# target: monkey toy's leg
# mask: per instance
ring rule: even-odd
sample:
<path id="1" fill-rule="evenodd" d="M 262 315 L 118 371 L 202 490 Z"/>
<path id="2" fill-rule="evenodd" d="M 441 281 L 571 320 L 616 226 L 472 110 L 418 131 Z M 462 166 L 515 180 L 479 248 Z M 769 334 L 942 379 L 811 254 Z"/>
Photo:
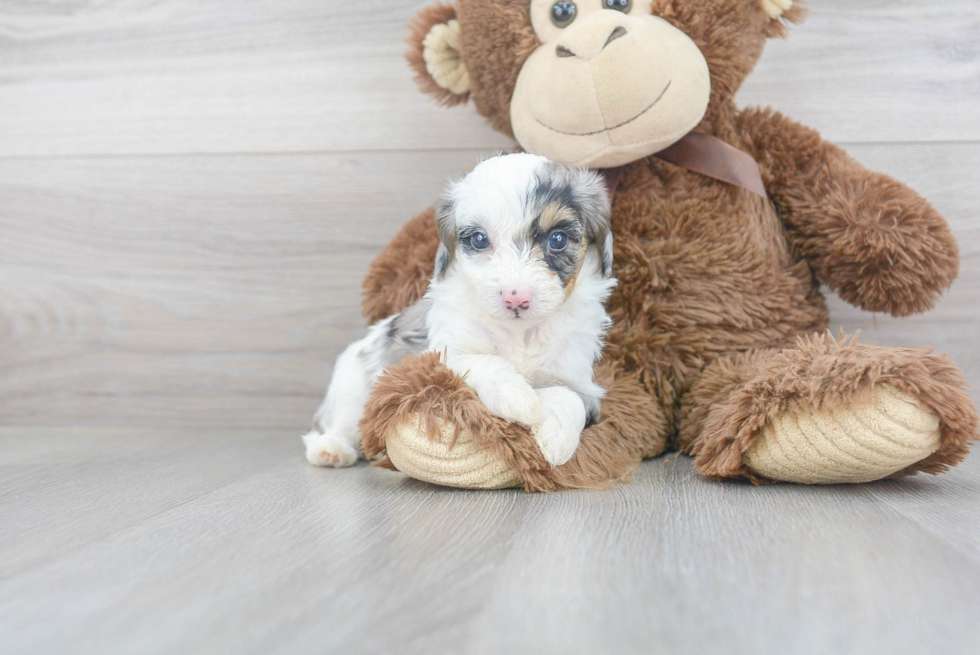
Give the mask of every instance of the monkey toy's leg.
<path id="1" fill-rule="evenodd" d="M 407 358 L 400 364 L 389 368 L 378 380 L 361 423 L 365 456 L 388 455 L 382 462 L 419 479 L 448 486 L 479 488 L 522 486 L 529 491 L 554 491 L 562 489 L 605 486 L 627 477 L 643 459 L 661 454 L 666 446 L 669 426 L 659 402 L 647 392 L 636 374 L 614 373 L 612 367 L 600 367 L 595 380 L 608 391 L 602 402 L 599 422 L 584 431 L 570 461 L 553 467 L 544 456 L 537 440 L 529 427 L 504 420 L 491 414 L 461 377 L 442 364 L 436 352 Z M 584 423 L 584 405 L 578 418 Z"/>
<path id="2" fill-rule="evenodd" d="M 829 334 L 800 338 L 795 349 L 759 350 L 721 358 L 708 366 L 682 400 L 679 444 L 682 451 L 695 456 L 695 469 L 713 478 L 745 478 L 757 483 L 778 481 L 814 484 L 858 483 L 922 472 L 939 473 L 962 460 L 971 441 L 977 438 L 978 413 L 965 388 L 964 378 L 947 358 L 922 350 L 880 348 L 857 344 L 854 339 L 835 339 Z"/>

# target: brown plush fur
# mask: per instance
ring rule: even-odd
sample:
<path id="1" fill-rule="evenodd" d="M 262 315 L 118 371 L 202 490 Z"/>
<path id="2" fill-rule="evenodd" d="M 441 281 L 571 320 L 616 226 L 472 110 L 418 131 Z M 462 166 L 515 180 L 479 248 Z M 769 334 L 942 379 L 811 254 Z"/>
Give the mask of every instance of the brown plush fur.
<path id="1" fill-rule="evenodd" d="M 921 350 L 874 348 L 824 337 L 829 315 L 819 287 L 823 282 L 860 307 L 901 316 L 929 309 L 957 275 L 958 251 L 944 219 L 922 198 L 901 183 L 869 171 L 811 131 L 769 110 L 737 110 L 732 98 L 762 52 L 766 37 L 782 35 L 784 23 L 768 19 L 757 0 L 654 0 L 654 11 L 693 37 L 708 59 L 714 89 L 708 114 L 697 130 L 714 135 L 757 158 L 771 200 L 649 157 L 626 165 L 613 204 L 612 225 L 616 239 L 614 272 L 620 282 L 608 304 L 613 322 L 601 371 L 614 379 L 598 425 L 586 431 L 576 457 L 564 467 L 548 470 L 527 432 L 493 418 L 430 356 L 390 370 L 369 407 L 364 433 L 374 452 L 381 452 L 384 429 L 410 408 L 429 410 L 471 430 L 480 444 L 513 464 L 530 490 L 602 485 L 623 476 L 643 457 L 657 455 L 667 443 L 696 456 L 697 469 L 708 476 L 758 479 L 741 460 L 768 420 L 790 407 L 833 407 L 868 397 L 876 384 L 890 383 L 915 397 L 941 417 L 941 449 L 903 473 L 939 472 L 961 460 L 977 431 L 977 414 L 960 375 L 947 359 Z M 538 44 L 528 22 L 526 0 L 460 0 L 458 14 L 476 107 L 500 131 L 510 135 L 509 100 L 521 64 Z M 438 238 L 430 210 L 412 220 L 374 262 L 365 284 L 364 313 L 372 322 L 400 310 L 422 295 L 431 271 Z M 783 20 L 799 22 L 803 10 L 795 6 Z"/>
<path id="2" fill-rule="evenodd" d="M 363 284 L 362 313 L 372 323 L 403 310 L 420 298 L 424 294 L 433 271 L 439 240 L 434 208 L 429 208 L 406 224 L 394 239 L 376 257 Z"/>
<path id="3" fill-rule="evenodd" d="M 944 219 L 928 202 L 906 186 L 882 174 L 868 171 L 837 147 L 823 141 L 818 133 L 768 109 L 742 111 L 735 120 L 740 131 L 754 136 L 744 147 L 760 162 L 765 184 L 785 224 L 785 232 L 793 250 L 812 265 L 818 278 L 840 294 L 843 299 L 866 310 L 904 316 L 929 310 L 954 281 L 959 267 L 959 249 Z"/>

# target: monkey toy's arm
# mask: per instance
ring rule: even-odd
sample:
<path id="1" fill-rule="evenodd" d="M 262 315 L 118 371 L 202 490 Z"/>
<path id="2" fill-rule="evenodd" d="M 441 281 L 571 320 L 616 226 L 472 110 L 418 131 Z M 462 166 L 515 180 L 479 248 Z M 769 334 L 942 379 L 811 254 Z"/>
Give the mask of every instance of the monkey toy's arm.
<path id="1" fill-rule="evenodd" d="M 781 216 L 792 250 L 807 260 L 817 277 L 845 300 L 866 310 L 903 316 L 929 310 L 957 276 L 959 259 L 958 247 L 944 218 L 924 199 L 908 187 L 887 176 L 867 170 L 839 148 L 822 140 L 818 133 L 767 109 L 752 109 L 741 112 L 738 123 L 743 137 L 751 144 L 769 194 Z"/>
<path id="2" fill-rule="evenodd" d="M 434 208 L 430 208 L 409 221 L 394 238 L 375 258 L 363 283 L 362 312 L 369 325 L 403 310 L 422 297 L 433 273 L 439 241 Z"/>

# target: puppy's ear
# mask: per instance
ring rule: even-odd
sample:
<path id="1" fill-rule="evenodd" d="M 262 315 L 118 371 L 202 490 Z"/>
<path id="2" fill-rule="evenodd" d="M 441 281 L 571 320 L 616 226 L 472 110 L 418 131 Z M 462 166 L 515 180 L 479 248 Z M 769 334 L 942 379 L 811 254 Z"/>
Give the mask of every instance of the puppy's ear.
<path id="1" fill-rule="evenodd" d="M 603 276 L 608 278 L 612 276 L 613 254 L 613 240 L 610 221 L 611 206 L 607 187 L 602 176 L 595 172 L 587 169 L 577 169 L 575 173 L 575 191 L 576 201 L 580 206 L 589 239 L 595 243 L 599 252 Z"/>
<path id="2" fill-rule="evenodd" d="M 434 277 L 439 281 L 443 278 L 454 256 L 457 239 L 457 227 L 455 215 L 455 207 L 449 191 L 448 191 L 436 206 L 435 218 L 436 218 L 440 241 L 436 256 Z"/>
<path id="3" fill-rule="evenodd" d="M 606 279 L 612 276 L 613 257 L 613 236 L 611 231 L 607 231 L 601 246 L 597 240 L 597 245 L 600 249 L 603 275 Z"/>
<path id="4" fill-rule="evenodd" d="M 439 280 L 443 279 L 451 259 L 451 254 L 450 252 L 444 243 L 440 242 L 437 251 L 435 260 L 434 277 L 435 279 Z"/>
<path id="5" fill-rule="evenodd" d="M 470 86 L 469 74 L 461 58 L 460 28 L 454 6 L 438 3 L 421 10 L 409 25 L 411 32 L 407 40 L 409 48 L 405 56 L 416 73 L 416 80 L 423 92 L 434 95 L 440 104 L 451 106 L 465 102 L 469 98 Z"/>

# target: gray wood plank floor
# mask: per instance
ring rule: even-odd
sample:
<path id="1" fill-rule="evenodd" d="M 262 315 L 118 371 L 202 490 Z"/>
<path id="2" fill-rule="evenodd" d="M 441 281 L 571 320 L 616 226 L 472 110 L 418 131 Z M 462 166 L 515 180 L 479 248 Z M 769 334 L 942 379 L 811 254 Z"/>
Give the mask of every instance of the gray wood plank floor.
<path id="1" fill-rule="evenodd" d="M 969 653 L 980 649 L 980 457 L 943 476 L 848 487 L 816 488 L 713 483 L 696 475 L 683 455 L 647 462 L 633 480 L 609 490 L 530 495 L 517 491 L 471 492 L 433 487 L 365 464 L 346 470 L 316 470 L 298 456 L 296 435 L 285 431 L 5 429 L 0 430 L 0 513 L 0 650 L 5 653 L 260 653 L 283 652 L 391 653 Z"/>

